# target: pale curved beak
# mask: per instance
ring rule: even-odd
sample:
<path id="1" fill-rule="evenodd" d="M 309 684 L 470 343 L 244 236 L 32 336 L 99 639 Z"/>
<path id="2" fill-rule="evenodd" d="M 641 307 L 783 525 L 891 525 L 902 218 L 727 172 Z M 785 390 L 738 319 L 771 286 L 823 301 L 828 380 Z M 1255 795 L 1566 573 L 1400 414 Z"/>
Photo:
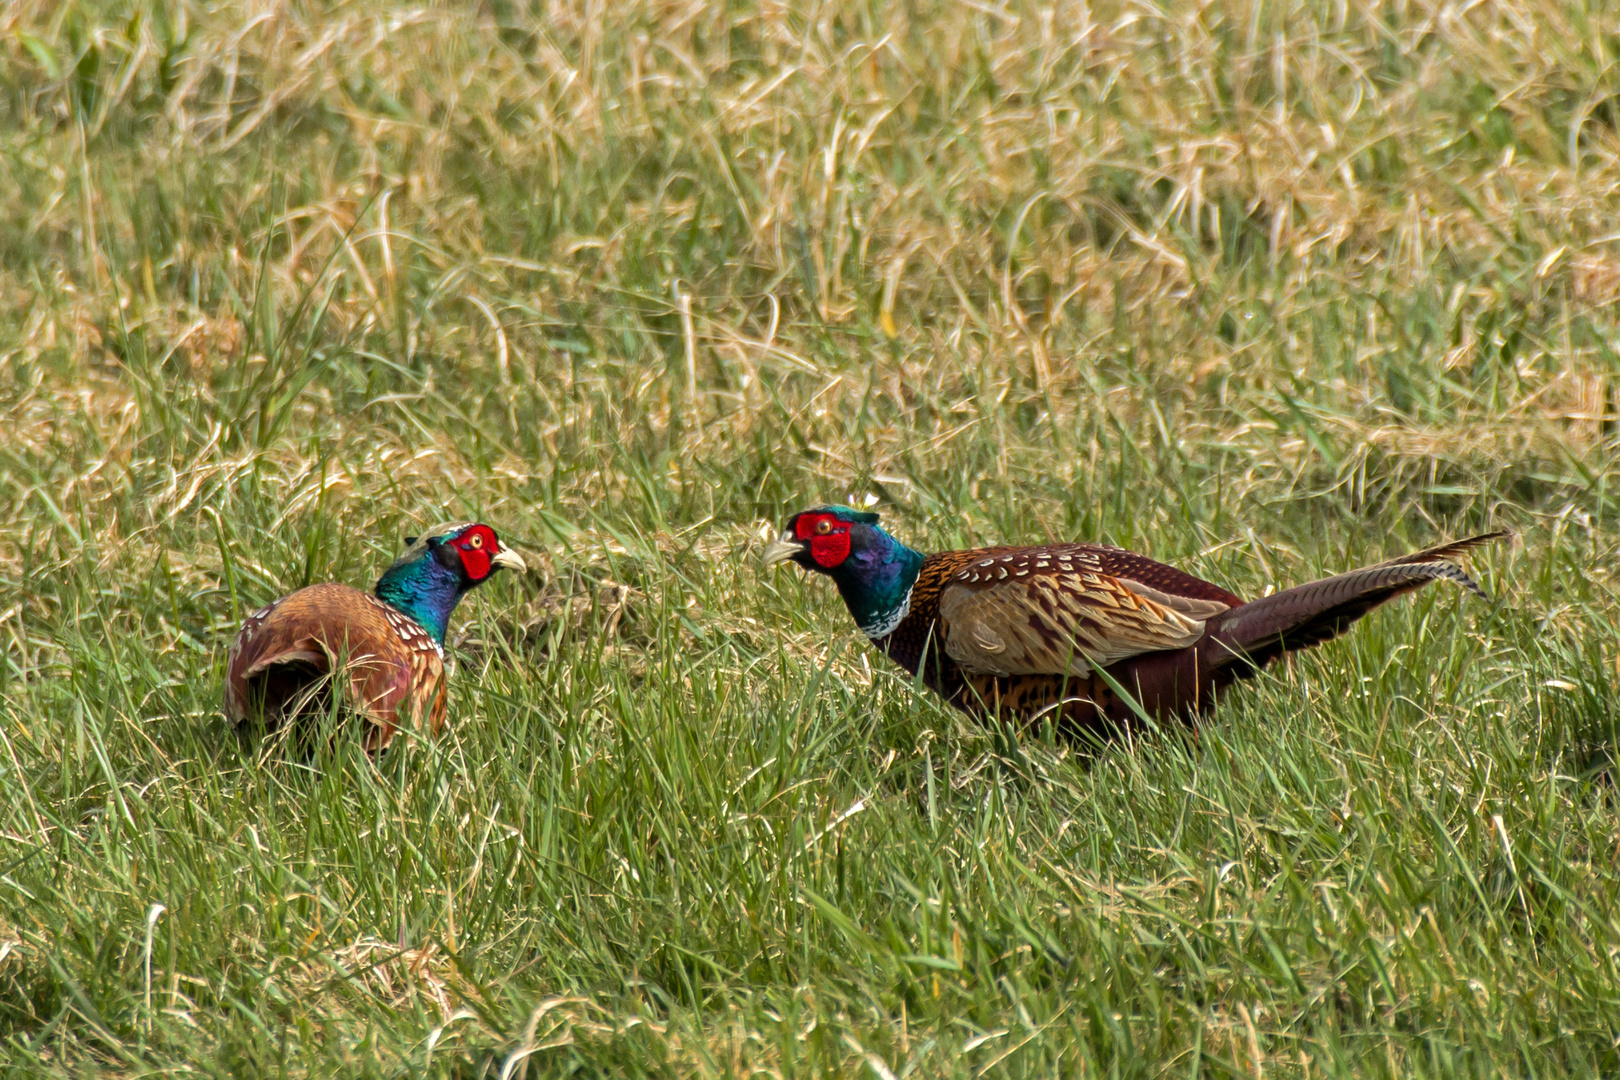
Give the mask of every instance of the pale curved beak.
<path id="1" fill-rule="evenodd" d="M 809 546 L 788 534 L 784 534 L 769 545 L 762 554 L 762 568 L 768 568 L 778 563 L 789 560 L 809 550 Z"/>
<path id="2" fill-rule="evenodd" d="M 510 548 L 502 547 L 492 558 L 492 564 L 496 567 L 501 567 L 509 569 L 521 574 L 526 571 L 526 564 L 519 554 Z"/>

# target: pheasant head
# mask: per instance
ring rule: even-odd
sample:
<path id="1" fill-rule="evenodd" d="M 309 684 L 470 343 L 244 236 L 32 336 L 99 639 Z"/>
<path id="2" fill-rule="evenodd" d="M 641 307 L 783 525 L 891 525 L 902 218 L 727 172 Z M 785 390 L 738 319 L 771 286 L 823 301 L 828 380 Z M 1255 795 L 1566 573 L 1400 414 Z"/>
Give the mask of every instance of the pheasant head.
<path id="1" fill-rule="evenodd" d="M 502 567 L 522 572 L 526 567 L 518 553 L 502 546 L 492 528 L 486 524 L 460 522 L 437 525 L 418 536 L 405 538 L 406 550 L 382 576 L 373 590 L 377 597 L 416 620 L 442 646 L 450 615 L 463 596 Z"/>
<path id="2" fill-rule="evenodd" d="M 924 558 L 885 532 L 878 524 L 879 515 L 846 507 L 824 506 L 803 511 L 789 520 L 783 533 L 763 554 L 766 567 L 789 560 L 805 569 L 831 577 L 860 629 L 873 641 L 888 636 L 909 612 L 911 592 Z"/>

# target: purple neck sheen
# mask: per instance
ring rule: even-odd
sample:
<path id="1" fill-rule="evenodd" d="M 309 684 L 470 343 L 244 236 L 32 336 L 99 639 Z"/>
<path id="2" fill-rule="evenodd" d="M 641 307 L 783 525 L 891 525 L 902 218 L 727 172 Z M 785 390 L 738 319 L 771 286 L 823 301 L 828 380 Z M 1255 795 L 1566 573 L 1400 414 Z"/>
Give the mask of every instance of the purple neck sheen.
<path id="1" fill-rule="evenodd" d="M 879 527 L 862 523 L 854 527 L 863 532 L 847 560 L 830 573 L 858 626 L 872 640 L 880 639 L 892 632 L 909 611 L 911 591 L 925 557 L 901 543 Z"/>

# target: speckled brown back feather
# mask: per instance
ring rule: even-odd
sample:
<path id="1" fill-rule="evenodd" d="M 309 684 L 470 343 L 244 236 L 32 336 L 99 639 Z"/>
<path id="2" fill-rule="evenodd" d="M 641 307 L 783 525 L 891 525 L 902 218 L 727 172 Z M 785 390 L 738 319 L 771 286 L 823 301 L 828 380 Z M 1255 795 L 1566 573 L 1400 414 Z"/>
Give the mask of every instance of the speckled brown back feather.
<path id="1" fill-rule="evenodd" d="M 975 558 L 949 578 L 939 596 L 940 629 L 946 653 L 972 675 L 1088 674 L 1093 666 L 1107 666 L 1136 654 L 1187 647 L 1202 637 L 1206 622 L 1239 602 L 1222 590 L 1165 566 L 1115 549 L 1072 544 L 1046 547 L 1009 549 Z"/>

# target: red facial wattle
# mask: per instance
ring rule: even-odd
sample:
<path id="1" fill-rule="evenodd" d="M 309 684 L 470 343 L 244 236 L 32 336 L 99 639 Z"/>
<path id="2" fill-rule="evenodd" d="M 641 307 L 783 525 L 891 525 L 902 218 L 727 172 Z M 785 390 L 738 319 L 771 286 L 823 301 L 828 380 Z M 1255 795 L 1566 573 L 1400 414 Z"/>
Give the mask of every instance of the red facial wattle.
<path id="1" fill-rule="evenodd" d="M 851 550 L 850 525 L 830 515 L 806 515 L 800 517 L 795 525 L 795 538 L 809 543 L 812 557 L 818 565 L 828 569 L 837 567 L 847 559 Z"/>
<path id="2" fill-rule="evenodd" d="M 464 570 L 468 578 L 473 581 L 480 581 L 490 573 L 491 563 L 490 556 L 483 550 L 461 550 L 460 555 Z"/>
<path id="3" fill-rule="evenodd" d="M 464 572 L 470 581 L 479 582 L 490 575 L 492 568 L 492 557 L 501 549 L 493 531 L 486 526 L 478 525 L 467 530 L 453 541 L 453 545 L 461 560 Z"/>

